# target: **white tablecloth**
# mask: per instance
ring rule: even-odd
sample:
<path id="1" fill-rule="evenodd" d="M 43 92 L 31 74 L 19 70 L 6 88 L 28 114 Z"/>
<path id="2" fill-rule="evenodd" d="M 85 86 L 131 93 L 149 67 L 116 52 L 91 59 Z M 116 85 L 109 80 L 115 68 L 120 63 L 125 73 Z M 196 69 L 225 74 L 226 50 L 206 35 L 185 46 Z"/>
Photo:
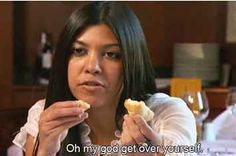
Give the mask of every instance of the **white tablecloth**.
<path id="1" fill-rule="evenodd" d="M 198 155 L 201 156 L 236 156 L 236 140 L 217 140 L 213 142 L 209 142 L 203 141 L 201 143 L 201 147 L 203 151 L 204 152 Z"/>

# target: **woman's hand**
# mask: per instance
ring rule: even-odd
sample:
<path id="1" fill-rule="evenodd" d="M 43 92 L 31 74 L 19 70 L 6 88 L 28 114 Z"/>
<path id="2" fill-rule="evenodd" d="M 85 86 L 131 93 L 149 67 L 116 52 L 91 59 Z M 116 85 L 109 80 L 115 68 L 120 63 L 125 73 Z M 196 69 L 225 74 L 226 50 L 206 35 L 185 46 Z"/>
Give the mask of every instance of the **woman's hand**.
<path id="1" fill-rule="evenodd" d="M 51 106 L 44 110 L 40 116 L 39 125 L 39 143 L 38 156 L 44 155 L 51 156 L 56 155 L 56 153 L 60 150 L 60 146 L 61 142 L 65 137 L 67 135 L 66 133 L 68 129 L 82 122 L 88 117 L 88 113 L 84 112 L 84 109 L 79 107 L 75 101 L 65 101 L 63 102 L 57 102 L 51 105 Z"/>
<path id="2" fill-rule="evenodd" d="M 156 133 L 147 123 L 144 119 L 144 118 L 139 115 L 135 115 L 133 116 L 129 115 L 125 115 L 124 117 L 123 128 L 121 139 L 122 146 L 123 145 L 127 146 L 134 145 L 140 145 L 148 140 L 151 141 L 152 145 L 157 145 L 158 141 L 158 137 Z M 150 156 L 163 155 L 160 153 L 142 153 L 137 152 L 133 153 L 129 153 L 128 155 L 137 156 Z"/>

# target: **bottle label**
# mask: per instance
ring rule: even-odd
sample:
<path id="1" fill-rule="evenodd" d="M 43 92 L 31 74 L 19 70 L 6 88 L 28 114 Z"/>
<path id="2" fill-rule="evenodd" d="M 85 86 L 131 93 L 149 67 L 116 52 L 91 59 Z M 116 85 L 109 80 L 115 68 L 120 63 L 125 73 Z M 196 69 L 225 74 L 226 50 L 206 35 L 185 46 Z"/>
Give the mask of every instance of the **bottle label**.
<path id="1" fill-rule="evenodd" d="M 52 65 L 52 55 L 48 50 L 46 53 L 42 53 L 42 68 L 50 69 Z"/>

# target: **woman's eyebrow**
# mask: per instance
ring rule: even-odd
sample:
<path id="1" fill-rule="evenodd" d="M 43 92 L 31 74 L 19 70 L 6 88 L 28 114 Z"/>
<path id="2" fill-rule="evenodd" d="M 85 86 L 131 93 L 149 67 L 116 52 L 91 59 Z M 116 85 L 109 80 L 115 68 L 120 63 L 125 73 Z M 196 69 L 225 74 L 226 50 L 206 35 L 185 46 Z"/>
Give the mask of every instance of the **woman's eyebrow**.
<path id="1" fill-rule="evenodd" d="M 74 42 L 84 46 L 88 46 L 89 45 L 84 42 L 79 40 L 77 40 Z"/>
<path id="2" fill-rule="evenodd" d="M 108 44 L 104 44 L 106 45 L 102 46 L 103 49 L 112 48 L 120 48 L 120 47 L 118 43 L 110 43 Z M 86 43 L 82 41 L 78 40 L 76 40 L 75 43 L 80 44 L 80 45 L 88 47 L 89 45 Z"/>
<path id="3" fill-rule="evenodd" d="M 115 43 L 111 44 L 107 44 L 103 46 L 104 49 L 111 48 L 120 48 L 119 44 Z"/>

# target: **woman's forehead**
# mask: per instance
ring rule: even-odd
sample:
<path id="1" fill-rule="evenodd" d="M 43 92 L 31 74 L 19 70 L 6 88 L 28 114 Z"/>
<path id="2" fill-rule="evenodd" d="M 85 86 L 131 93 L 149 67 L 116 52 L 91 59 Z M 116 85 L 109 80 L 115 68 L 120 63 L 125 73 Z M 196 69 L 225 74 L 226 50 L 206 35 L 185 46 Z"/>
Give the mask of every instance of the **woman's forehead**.
<path id="1" fill-rule="evenodd" d="M 97 44 L 95 43 L 99 44 L 108 45 L 106 44 L 114 45 L 118 45 L 118 41 L 115 35 L 112 31 L 107 25 L 103 24 L 100 24 L 96 25 L 90 26 L 86 28 L 76 37 L 75 42 L 76 44 L 76 42 L 88 44 L 92 42 L 92 43 Z"/>

